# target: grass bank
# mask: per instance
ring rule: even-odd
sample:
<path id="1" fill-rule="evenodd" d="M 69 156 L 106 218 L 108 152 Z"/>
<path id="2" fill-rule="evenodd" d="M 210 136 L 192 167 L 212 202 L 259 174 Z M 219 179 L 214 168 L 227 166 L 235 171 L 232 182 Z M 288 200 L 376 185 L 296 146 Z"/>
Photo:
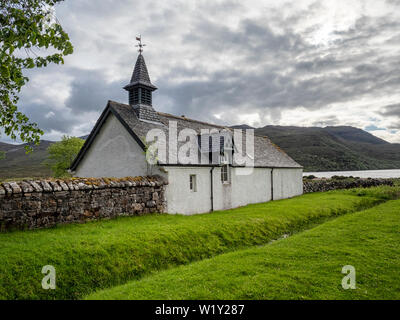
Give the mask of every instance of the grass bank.
<path id="1" fill-rule="evenodd" d="M 264 246 L 229 253 L 188 265 L 161 272 L 149 277 L 93 294 L 88 299 L 391 299 L 396 300 L 400 299 L 400 279 L 398 274 L 400 267 L 400 200 L 394 200 L 368 210 L 344 216 L 293 236 Z M 355 268 L 356 289 L 343 290 L 341 283 L 344 276 L 341 272 L 344 265 L 350 265 Z"/>
<path id="2" fill-rule="evenodd" d="M 291 199 L 252 205 L 236 209 L 195 216 L 167 215 L 157 215 L 138 217 L 130 217 L 84 224 L 62 226 L 51 229 L 0 234 L 0 299 L 75 299 L 80 298 L 98 289 L 110 287 L 140 278 L 149 273 L 188 263 L 249 246 L 265 244 L 285 233 L 291 233 L 303 229 L 317 221 L 370 207 L 396 196 L 400 189 L 382 187 L 373 189 L 309 194 Z M 41 272 L 43 265 L 53 265 L 57 270 L 57 290 L 44 290 L 40 287 L 43 276 Z"/>

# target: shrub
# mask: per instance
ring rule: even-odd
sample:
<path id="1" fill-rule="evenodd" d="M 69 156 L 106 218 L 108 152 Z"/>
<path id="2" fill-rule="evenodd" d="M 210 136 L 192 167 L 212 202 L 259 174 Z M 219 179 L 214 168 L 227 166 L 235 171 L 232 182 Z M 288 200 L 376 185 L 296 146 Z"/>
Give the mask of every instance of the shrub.
<path id="1" fill-rule="evenodd" d="M 47 149 L 49 154 L 48 159 L 43 163 L 50 167 L 55 177 L 60 178 L 69 176 L 67 171 L 82 147 L 85 141 L 77 137 L 73 137 L 63 136 L 62 140 L 51 145 Z"/>

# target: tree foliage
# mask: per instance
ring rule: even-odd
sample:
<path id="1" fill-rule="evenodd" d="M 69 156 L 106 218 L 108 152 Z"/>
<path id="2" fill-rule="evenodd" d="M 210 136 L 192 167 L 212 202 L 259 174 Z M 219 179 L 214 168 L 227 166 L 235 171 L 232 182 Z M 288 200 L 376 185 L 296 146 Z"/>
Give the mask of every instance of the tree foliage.
<path id="1" fill-rule="evenodd" d="M 74 137 L 63 136 L 62 140 L 51 145 L 47 149 L 49 154 L 48 158 L 45 162 L 51 169 L 55 177 L 64 177 L 69 175 L 67 171 L 83 145 L 85 141 L 82 139 Z"/>
<path id="2" fill-rule="evenodd" d="M 27 116 L 18 110 L 17 105 L 21 89 L 29 79 L 22 72 L 27 69 L 45 67 L 50 63 L 64 63 L 63 56 L 73 53 L 73 48 L 68 36 L 64 31 L 53 14 L 55 4 L 64 0 L 0 0 L 0 125 L 6 134 L 13 139 L 18 138 L 30 145 L 39 143 L 42 132 L 36 123 L 31 122 Z M 51 54 L 45 55 L 47 49 L 51 49 Z"/>

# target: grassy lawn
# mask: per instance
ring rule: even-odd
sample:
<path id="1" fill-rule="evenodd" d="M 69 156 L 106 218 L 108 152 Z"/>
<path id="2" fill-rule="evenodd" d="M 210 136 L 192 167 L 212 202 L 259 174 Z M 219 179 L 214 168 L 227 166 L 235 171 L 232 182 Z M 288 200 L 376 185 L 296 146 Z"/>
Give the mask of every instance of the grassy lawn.
<path id="1" fill-rule="evenodd" d="M 281 235 L 298 231 L 329 218 L 367 208 L 399 195 L 399 188 L 381 187 L 372 189 L 309 194 L 291 199 L 253 205 L 226 211 L 194 216 L 166 215 L 156 215 L 137 217 L 129 217 L 112 220 L 73 225 L 68 225 L 46 230 L 22 231 L 0 234 L 0 299 L 78 299 L 99 289 L 110 287 L 143 277 L 144 275 L 246 247 L 265 244 Z M 40 287 L 43 276 L 41 272 L 43 265 L 54 265 L 57 273 L 57 290 L 44 290 Z"/>
<path id="2" fill-rule="evenodd" d="M 347 215 L 325 223 L 314 228 L 264 246 L 241 250 L 161 272 L 148 277 L 90 295 L 88 299 L 396 299 L 400 299 L 400 200 L 394 200 L 365 211 Z M 356 289 L 344 290 L 340 284 L 345 275 L 340 272 L 345 265 L 353 265 L 356 271 Z"/>

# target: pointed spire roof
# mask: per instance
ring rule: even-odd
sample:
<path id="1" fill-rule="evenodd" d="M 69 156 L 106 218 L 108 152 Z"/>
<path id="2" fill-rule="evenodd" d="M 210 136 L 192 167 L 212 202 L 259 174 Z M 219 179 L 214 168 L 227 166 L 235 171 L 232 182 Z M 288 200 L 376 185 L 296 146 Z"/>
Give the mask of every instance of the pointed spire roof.
<path id="1" fill-rule="evenodd" d="M 140 53 L 137 59 L 130 83 L 125 87 L 125 89 L 132 88 L 130 87 L 142 85 L 149 88 L 153 90 L 154 90 L 158 89 L 151 83 L 146 64 L 143 55 Z"/>

